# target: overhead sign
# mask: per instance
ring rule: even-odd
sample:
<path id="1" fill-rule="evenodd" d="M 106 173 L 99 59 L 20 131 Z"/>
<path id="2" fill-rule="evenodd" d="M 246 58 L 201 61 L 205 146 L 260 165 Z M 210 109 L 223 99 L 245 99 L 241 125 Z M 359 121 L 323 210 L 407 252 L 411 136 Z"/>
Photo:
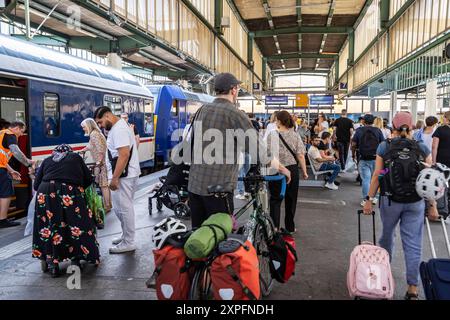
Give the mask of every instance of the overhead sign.
<path id="1" fill-rule="evenodd" d="M 348 84 L 346 83 L 341 83 L 343 82 L 339 83 L 339 89 L 342 90 L 347 90 L 348 88 Z"/>
<path id="2" fill-rule="evenodd" d="M 309 100 L 308 95 L 309 94 L 297 94 L 296 97 L 295 103 L 295 107 L 308 107 Z"/>
<path id="3" fill-rule="evenodd" d="M 265 100 L 265 104 L 268 105 L 288 105 L 288 96 L 266 96 Z"/>
<path id="4" fill-rule="evenodd" d="M 334 96 L 330 95 L 314 95 L 316 96 L 311 96 L 309 97 L 309 101 L 310 105 L 333 105 L 334 103 Z"/>
<path id="5" fill-rule="evenodd" d="M 260 91 L 261 89 L 261 84 L 259 83 L 253 83 L 253 90 Z"/>

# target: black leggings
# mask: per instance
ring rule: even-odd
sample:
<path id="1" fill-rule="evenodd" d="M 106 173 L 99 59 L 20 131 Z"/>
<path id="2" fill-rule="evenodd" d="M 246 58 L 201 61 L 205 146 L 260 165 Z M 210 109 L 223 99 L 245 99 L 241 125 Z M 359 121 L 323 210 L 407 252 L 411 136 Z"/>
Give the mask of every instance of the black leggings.
<path id="1" fill-rule="evenodd" d="M 342 170 L 345 170 L 345 167 L 348 156 L 349 148 L 349 142 L 337 142 L 338 149 L 339 153 L 339 158 Z"/>
<path id="2" fill-rule="evenodd" d="M 298 192 L 299 182 L 299 167 L 296 165 L 287 166 L 287 168 L 291 173 L 291 182 L 287 185 L 285 197 L 285 228 L 290 232 L 295 232 L 295 225 L 294 220 L 296 209 Z M 276 228 L 280 229 L 281 204 L 283 200 L 280 196 L 281 186 L 281 182 L 277 181 L 269 182 L 270 200 L 270 214 Z"/>

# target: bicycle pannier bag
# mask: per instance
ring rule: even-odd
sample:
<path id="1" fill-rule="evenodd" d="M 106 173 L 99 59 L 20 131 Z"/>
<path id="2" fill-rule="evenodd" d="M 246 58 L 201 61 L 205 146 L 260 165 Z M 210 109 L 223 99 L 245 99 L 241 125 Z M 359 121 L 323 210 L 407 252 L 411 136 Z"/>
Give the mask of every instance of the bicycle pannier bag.
<path id="1" fill-rule="evenodd" d="M 193 268 L 191 268 L 191 262 L 187 257 L 182 246 L 176 246 L 172 244 L 168 244 L 158 250 L 153 251 L 154 254 L 155 268 L 154 274 L 156 278 L 156 291 L 158 300 L 187 300 L 193 274 Z"/>
<path id="2" fill-rule="evenodd" d="M 274 235 L 273 240 L 269 247 L 270 266 L 272 277 L 279 282 L 283 283 L 287 282 L 290 278 L 295 272 L 295 265 L 298 259 L 296 250 L 296 246 L 294 238 L 288 233 L 284 229 Z"/>
<path id="3" fill-rule="evenodd" d="M 213 261 L 210 272 L 211 272 L 212 288 L 215 300 L 256 300 L 260 298 L 259 264 L 256 251 L 252 244 L 248 240 L 245 242 L 239 242 L 234 251 L 221 254 Z M 237 240 L 228 239 L 223 242 L 236 242 Z"/>

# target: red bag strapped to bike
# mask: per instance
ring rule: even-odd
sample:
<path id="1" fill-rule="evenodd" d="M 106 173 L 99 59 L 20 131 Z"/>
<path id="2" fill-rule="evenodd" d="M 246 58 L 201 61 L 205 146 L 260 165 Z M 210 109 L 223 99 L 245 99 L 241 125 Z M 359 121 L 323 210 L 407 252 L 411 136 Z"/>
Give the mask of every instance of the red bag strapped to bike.
<path id="1" fill-rule="evenodd" d="M 227 240 L 222 241 L 217 248 L 217 255 L 212 264 L 210 270 L 212 285 L 212 289 L 215 300 L 258 300 L 260 297 L 259 264 L 256 250 L 250 242 L 242 238 L 238 235 L 230 235 Z"/>
<path id="2" fill-rule="evenodd" d="M 147 283 L 147 287 L 156 289 L 157 296 L 158 300 L 187 300 L 193 275 L 192 261 L 185 254 L 183 246 L 187 238 L 192 232 L 187 232 L 182 234 L 177 235 L 177 239 L 172 239 L 160 249 L 153 250 L 155 265 L 154 273 Z"/>
<path id="3" fill-rule="evenodd" d="M 273 278 L 279 282 L 284 283 L 288 281 L 295 272 L 295 265 L 298 260 L 296 249 L 295 239 L 285 230 L 281 228 L 281 231 L 274 234 L 272 242 L 269 246 L 270 269 Z"/>

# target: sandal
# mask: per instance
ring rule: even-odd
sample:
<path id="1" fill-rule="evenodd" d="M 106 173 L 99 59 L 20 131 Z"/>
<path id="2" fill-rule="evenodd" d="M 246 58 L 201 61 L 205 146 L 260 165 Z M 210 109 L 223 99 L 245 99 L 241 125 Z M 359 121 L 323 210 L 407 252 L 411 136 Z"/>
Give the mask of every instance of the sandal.
<path id="1" fill-rule="evenodd" d="M 412 293 L 406 292 L 404 299 L 407 300 L 419 300 L 419 297 L 417 293 Z"/>

